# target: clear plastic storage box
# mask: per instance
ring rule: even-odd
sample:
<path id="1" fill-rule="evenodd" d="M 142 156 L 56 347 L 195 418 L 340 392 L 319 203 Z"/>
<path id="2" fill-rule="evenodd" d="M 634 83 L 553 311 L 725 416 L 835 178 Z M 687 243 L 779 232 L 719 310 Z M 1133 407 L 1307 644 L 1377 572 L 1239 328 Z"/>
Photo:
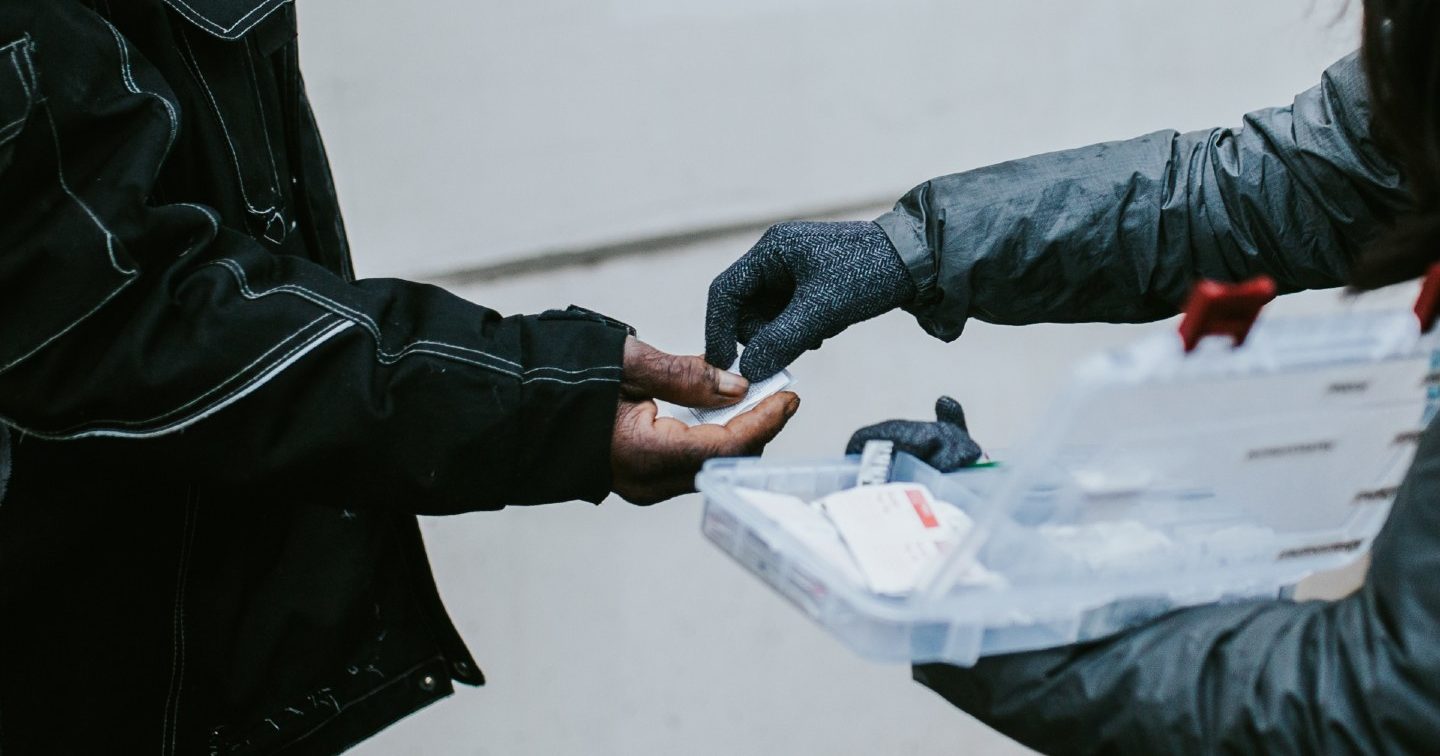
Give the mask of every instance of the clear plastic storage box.
<path id="1" fill-rule="evenodd" d="M 855 485 L 859 460 L 843 458 L 805 463 L 748 459 L 713 460 L 696 482 L 705 499 L 703 531 L 709 539 L 862 656 L 880 661 L 974 663 L 980 656 L 1054 646 L 1101 637 L 1182 606 L 1257 597 L 1283 597 L 1306 575 L 1342 566 L 1363 554 L 1385 520 L 1424 426 L 1440 398 L 1433 336 L 1421 334 L 1415 313 L 1397 311 L 1259 320 L 1239 348 L 1220 338 L 1205 338 L 1192 353 L 1173 331 L 1157 332 L 1131 346 L 1086 360 L 1027 445 L 1011 450 L 999 466 L 942 475 L 912 457 L 897 455 L 890 479 L 925 483 L 937 497 L 964 509 L 976 525 L 907 596 L 878 595 L 844 573 L 736 492 L 747 488 L 790 494 L 808 501 Z M 976 560 L 1001 579 L 981 585 L 964 577 Z"/>

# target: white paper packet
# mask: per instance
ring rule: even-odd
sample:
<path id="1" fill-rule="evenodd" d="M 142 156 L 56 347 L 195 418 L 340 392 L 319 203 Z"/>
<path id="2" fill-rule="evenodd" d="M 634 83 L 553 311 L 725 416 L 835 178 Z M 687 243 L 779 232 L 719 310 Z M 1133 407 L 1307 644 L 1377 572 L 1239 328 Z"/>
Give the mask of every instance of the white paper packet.
<path id="1" fill-rule="evenodd" d="M 736 493 L 762 513 L 796 538 L 822 560 L 834 566 L 847 578 L 859 585 L 866 585 L 867 581 L 856 565 L 854 560 L 832 523 L 819 509 L 798 497 L 761 490 L 739 488 Z"/>
<path id="2" fill-rule="evenodd" d="M 724 425 L 735 417 L 756 406 L 765 399 L 794 385 L 795 381 L 789 370 L 783 370 L 763 381 L 752 383 L 745 397 L 739 403 L 726 407 L 710 409 L 685 408 L 685 414 L 679 417 L 689 425 L 710 424 Z M 730 372 L 738 372 L 739 358 L 730 367 Z"/>

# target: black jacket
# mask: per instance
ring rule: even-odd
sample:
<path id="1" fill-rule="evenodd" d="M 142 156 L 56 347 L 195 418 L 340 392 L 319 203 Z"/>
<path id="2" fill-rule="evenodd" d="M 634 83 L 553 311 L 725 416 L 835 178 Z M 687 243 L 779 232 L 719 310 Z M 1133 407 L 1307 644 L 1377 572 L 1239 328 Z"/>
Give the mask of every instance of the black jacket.
<path id="1" fill-rule="evenodd" d="M 430 286 L 394 280 L 355 281 L 323 149 L 297 68 L 295 21 L 290 0 L 0 0 L 0 419 L 12 435 L 13 471 L 0 511 L 0 753 L 324 753 L 336 751 L 451 691 L 451 679 L 478 685 L 482 679 L 437 598 L 414 516 L 581 498 L 597 502 L 609 489 L 609 443 L 617 398 L 623 327 L 582 311 L 505 318 Z"/>
<path id="2" fill-rule="evenodd" d="M 1168 316 L 1196 276 L 1233 279 L 1268 273 L 1287 291 L 1341 285 L 1354 256 L 1411 202 L 1400 175 L 1375 144 L 1364 72 L 1353 54 L 1329 69 L 1318 86 L 1296 97 L 1291 106 L 1252 112 L 1241 127 L 1180 134 L 1168 132 L 1035 157 L 934 180 L 916 188 L 881 222 L 928 292 L 916 313 L 931 334 L 953 339 L 970 315 L 1001 323 L 1096 320 L 1138 321 Z M 1440 425 L 1430 423 L 1374 549 L 1369 578 L 1361 590 L 1337 602 L 1263 601 L 1191 608 L 1095 643 L 983 659 L 971 669 L 935 664 L 916 667 L 915 678 L 999 731 L 1045 753 L 1348 754 L 1435 753 L 1440 742 L 1440 458 Z"/>

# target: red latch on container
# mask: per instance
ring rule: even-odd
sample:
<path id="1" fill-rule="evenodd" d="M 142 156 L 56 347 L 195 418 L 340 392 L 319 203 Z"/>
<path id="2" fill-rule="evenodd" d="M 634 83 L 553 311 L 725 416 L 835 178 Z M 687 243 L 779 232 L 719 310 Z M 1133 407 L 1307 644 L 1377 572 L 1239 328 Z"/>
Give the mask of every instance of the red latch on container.
<path id="1" fill-rule="evenodd" d="M 1193 350 L 1203 337 L 1211 335 L 1229 335 L 1236 346 L 1243 344 L 1261 309 L 1276 296 L 1276 285 L 1270 277 L 1262 275 L 1238 284 L 1229 284 L 1205 279 L 1196 284 L 1185 305 L 1179 331 L 1187 353 Z"/>
<path id="2" fill-rule="evenodd" d="M 1421 332 L 1428 333 L 1433 327 L 1440 312 L 1440 263 L 1436 263 L 1429 268 L 1423 280 L 1422 286 L 1414 308 L 1414 312 L 1419 320 Z"/>

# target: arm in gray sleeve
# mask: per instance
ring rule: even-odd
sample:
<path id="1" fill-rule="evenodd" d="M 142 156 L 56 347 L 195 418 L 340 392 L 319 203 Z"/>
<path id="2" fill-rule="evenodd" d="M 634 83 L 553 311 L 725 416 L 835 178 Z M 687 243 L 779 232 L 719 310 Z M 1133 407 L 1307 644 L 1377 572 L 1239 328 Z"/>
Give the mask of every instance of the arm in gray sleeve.
<path id="1" fill-rule="evenodd" d="M 1283 292 L 1342 284 L 1352 258 L 1408 198 L 1397 172 L 1381 155 L 1372 137 L 1366 81 L 1356 54 L 1328 68 L 1319 85 L 1297 96 L 1291 106 L 1249 113 L 1242 126 L 1181 134 L 1171 131 L 1033 157 L 934 179 L 913 189 L 878 221 L 909 268 L 921 292 L 911 309 L 928 332 L 947 341 L 957 338 L 969 316 L 1004 324 L 1093 321 L 1138 322 L 1172 315 L 1196 277 L 1236 280 L 1262 273 L 1273 275 Z"/>
<path id="2" fill-rule="evenodd" d="M 1260 602 L 1202 607 L 1176 612 L 1140 628 L 1092 644 L 984 659 L 971 670 L 933 664 L 915 668 L 916 678 L 989 725 L 1031 747 L 1049 753 L 1433 753 L 1440 728 L 1440 582 L 1434 578 L 1440 571 L 1440 429 L 1433 425 L 1424 434 L 1416 460 L 1398 494 L 1390 518 L 1373 546 L 1374 559 L 1364 588 L 1339 602 Z"/>

